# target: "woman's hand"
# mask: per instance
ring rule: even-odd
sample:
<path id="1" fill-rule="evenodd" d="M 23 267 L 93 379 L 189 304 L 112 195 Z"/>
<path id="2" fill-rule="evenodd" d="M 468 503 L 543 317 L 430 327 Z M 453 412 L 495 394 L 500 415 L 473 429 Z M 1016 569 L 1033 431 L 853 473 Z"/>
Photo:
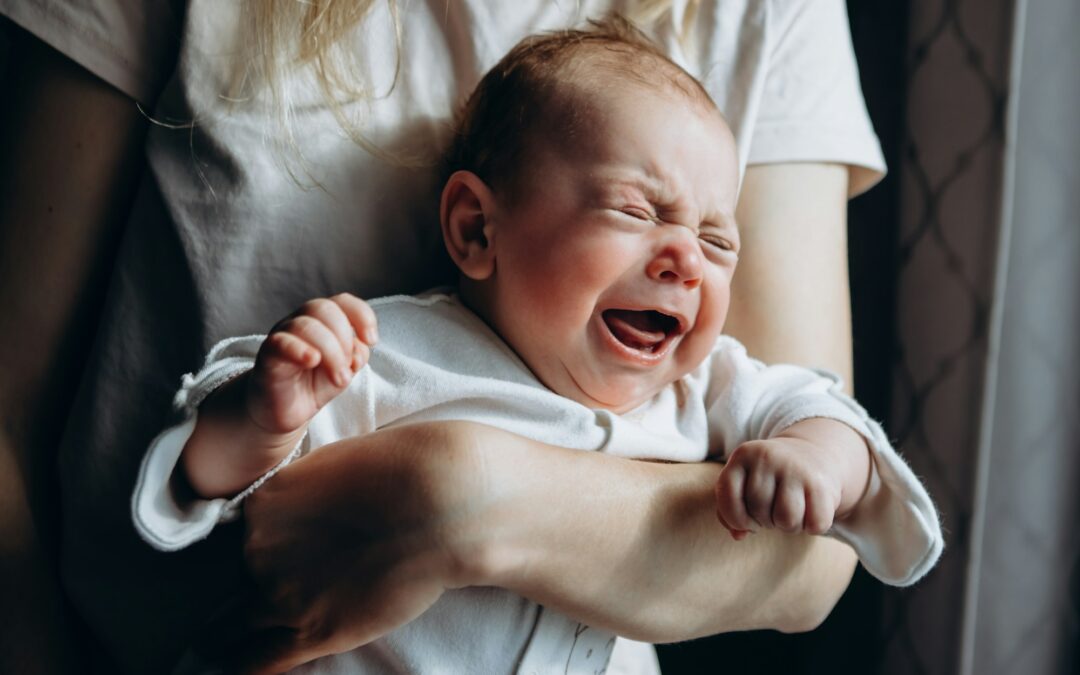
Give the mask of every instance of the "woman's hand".
<path id="1" fill-rule="evenodd" d="M 346 651 L 367 643 L 412 620 L 432 605 L 447 588 L 466 585 L 455 524 L 468 518 L 480 476 L 453 424 L 393 428 L 325 447 L 285 468 L 245 502 L 246 536 L 245 553 L 258 598 L 246 611 L 246 632 L 239 640 L 213 649 L 226 655 L 230 672 L 277 673 L 324 655 Z"/>

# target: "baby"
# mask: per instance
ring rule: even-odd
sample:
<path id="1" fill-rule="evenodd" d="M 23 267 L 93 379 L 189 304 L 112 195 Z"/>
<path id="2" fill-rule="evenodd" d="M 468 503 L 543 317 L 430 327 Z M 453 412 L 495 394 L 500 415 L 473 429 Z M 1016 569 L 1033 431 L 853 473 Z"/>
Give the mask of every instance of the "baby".
<path id="1" fill-rule="evenodd" d="M 394 424 L 451 419 L 480 421 L 555 445 L 650 459 L 726 462 L 715 491 L 718 519 L 736 540 L 761 527 L 835 536 L 852 544 L 871 573 L 890 584 L 911 584 L 933 566 L 942 547 L 936 513 L 925 491 L 862 409 L 842 393 L 835 378 L 793 366 L 765 366 L 749 358 L 737 341 L 721 335 L 741 243 L 734 215 L 739 178 L 734 139 L 723 117 L 701 85 L 632 29 L 615 21 L 587 31 L 526 39 L 486 76 L 469 99 L 450 155 L 439 215 L 446 248 L 461 274 L 458 290 L 364 301 L 348 294 L 309 301 L 263 336 L 227 340 L 214 348 L 201 372 L 187 379 L 177 401 L 190 419 L 157 437 L 147 456 L 134 499 L 135 522 L 145 539 L 161 549 L 178 549 L 206 536 L 244 497 L 286 463 L 327 443 Z M 567 641 L 561 664 L 607 659 L 612 637 L 559 616 L 498 589 L 453 590 L 411 625 L 380 640 L 393 653 L 407 653 L 419 640 L 436 646 L 446 628 L 428 615 L 469 615 L 485 627 L 474 653 L 458 638 L 445 644 L 472 673 L 505 671 L 532 658 L 546 672 L 537 643 Z M 205 503 L 196 516 L 172 504 L 170 477 L 178 466 Z M 380 656 L 362 648 L 352 655 L 365 668 Z"/>

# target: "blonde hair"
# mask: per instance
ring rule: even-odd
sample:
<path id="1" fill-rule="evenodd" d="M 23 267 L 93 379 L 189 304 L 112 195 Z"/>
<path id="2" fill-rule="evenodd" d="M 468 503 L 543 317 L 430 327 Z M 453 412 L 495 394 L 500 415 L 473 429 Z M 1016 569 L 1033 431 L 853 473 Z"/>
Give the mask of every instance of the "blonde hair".
<path id="1" fill-rule="evenodd" d="M 238 61 L 239 70 L 234 74 L 232 99 L 241 100 L 248 98 L 252 87 L 265 87 L 268 91 L 277 129 L 271 135 L 303 163 L 303 151 L 295 135 L 292 119 L 297 107 L 283 83 L 287 74 L 295 68 L 311 66 L 323 98 L 341 128 L 351 140 L 375 155 L 399 165 L 426 163 L 423 159 L 392 154 L 378 147 L 364 136 L 362 116 L 350 117 L 345 108 L 347 104 L 387 95 L 394 89 L 401 66 L 400 49 L 402 31 L 397 0 L 247 0 L 247 28 L 250 34 L 244 42 L 249 53 Z M 385 3 L 390 15 L 399 49 L 390 89 L 384 92 L 375 92 L 357 77 L 357 56 L 344 40 L 372 11 L 380 1 Z M 649 25 L 659 20 L 670 11 L 673 0 L 640 0 L 626 16 L 637 25 Z M 693 21 L 698 0 L 689 0 L 689 6 L 677 31 L 685 32 Z"/>

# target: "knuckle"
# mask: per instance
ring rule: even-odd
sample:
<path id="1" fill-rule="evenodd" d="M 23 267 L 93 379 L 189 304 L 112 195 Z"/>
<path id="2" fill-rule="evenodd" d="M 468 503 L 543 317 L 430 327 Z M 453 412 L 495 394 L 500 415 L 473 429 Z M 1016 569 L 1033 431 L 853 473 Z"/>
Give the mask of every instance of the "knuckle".
<path id="1" fill-rule="evenodd" d="M 727 463 L 730 465 L 734 464 L 738 464 L 745 460 L 751 452 L 749 443 L 743 443 L 736 447 L 730 456 Z"/>
<path id="2" fill-rule="evenodd" d="M 732 459 L 743 465 L 750 466 L 755 466 L 766 460 L 768 456 L 768 446 L 759 441 L 750 441 L 739 446 L 732 455 Z"/>
<path id="3" fill-rule="evenodd" d="M 327 310 L 328 306 L 333 304 L 331 301 L 325 298 L 316 298 L 306 301 L 301 307 L 304 313 L 311 314 Z"/>
<path id="4" fill-rule="evenodd" d="M 309 315 L 304 314 L 292 318 L 287 321 L 284 327 L 288 332 L 300 334 L 306 334 L 312 332 L 320 322 L 316 319 Z"/>

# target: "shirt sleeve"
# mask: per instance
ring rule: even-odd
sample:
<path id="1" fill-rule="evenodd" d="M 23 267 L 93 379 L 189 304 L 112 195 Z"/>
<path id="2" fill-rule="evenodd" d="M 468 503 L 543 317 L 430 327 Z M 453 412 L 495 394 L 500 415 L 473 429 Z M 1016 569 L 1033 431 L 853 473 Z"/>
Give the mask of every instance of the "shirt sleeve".
<path id="1" fill-rule="evenodd" d="M 181 0 L 141 0 L 137 2 L 114 0 L 0 0 L 0 13 L 106 82 L 149 108 L 172 73 L 179 47 L 185 1 Z"/>
<path id="2" fill-rule="evenodd" d="M 827 162 L 848 164 L 851 169 L 848 193 L 853 196 L 866 190 L 880 180 L 886 169 L 879 142 L 872 126 L 861 90 L 844 0 L 786 0 L 770 3 L 770 28 L 765 34 L 768 64 L 761 99 L 750 142 L 748 165 L 787 162 Z"/>
<path id="3" fill-rule="evenodd" d="M 202 369 L 198 373 L 185 375 L 173 405 L 184 421 L 165 430 L 152 441 L 141 464 L 131 504 L 133 522 L 139 535 L 154 548 L 163 551 L 179 550 L 207 537 L 218 523 L 236 519 L 240 503 L 267 480 L 301 454 L 306 437 L 276 466 L 239 494 L 231 498 L 202 499 L 179 493 L 173 477 L 183 449 L 195 428 L 198 407 L 207 396 L 221 386 L 251 369 L 264 336 L 258 335 L 224 340 L 211 350 Z"/>
<path id="4" fill-rule="evenodd" d="M 740 343 L 724 337 L 712 357 L 707 404 L 711 447 L 720 448 L 724 458 L 744 441 L 773 437 L 797 422 L 813 418 L 828 418 L 847 424 L 866 440 L 881 483 L 881 497 L 872 504 L 863 504 L 855 515 L 833 525 L 827 535 L 853 546 L 866 570 L 886 584 L 904 586 L 915 583 L 936 564 L 944 545 L 937 511 L 925 488 L 892 446 L 880 425 L 852 398 L 843 393 L 840 379 L 831 373 L 788 365 L 767 366 L 748 357 Z"/>

